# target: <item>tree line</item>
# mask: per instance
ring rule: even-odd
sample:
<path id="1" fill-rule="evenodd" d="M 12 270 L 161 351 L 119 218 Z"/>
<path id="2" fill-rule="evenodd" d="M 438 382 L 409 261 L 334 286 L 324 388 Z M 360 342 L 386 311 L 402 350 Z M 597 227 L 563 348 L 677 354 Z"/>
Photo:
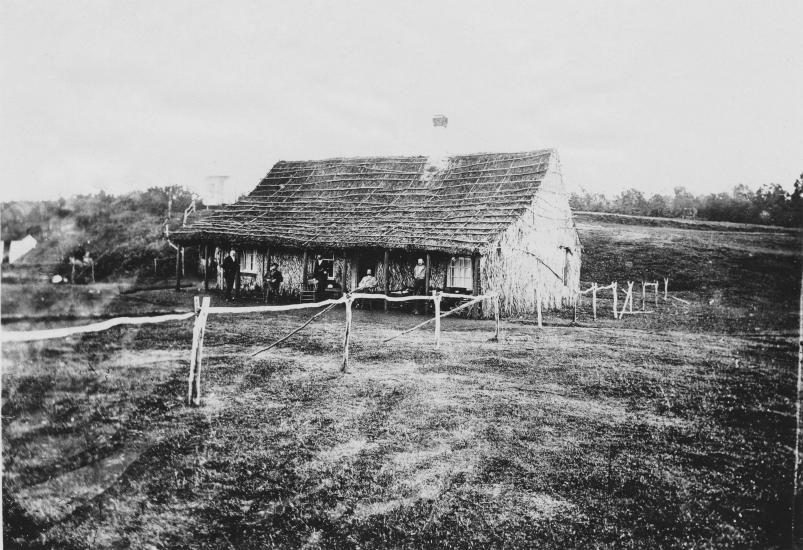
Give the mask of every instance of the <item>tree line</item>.
<path id="1" fill-rule="evenodd" d="M 797 227 L 803 226 L 803 173 L 794 183 L 792 192 L 786 192 L 780 184 L 766 184 L 754 190 L 743 184 L 737 185 L 729 192 L 696 195 L 683 186 L 674 187 L 674 195 L 653 194 L 650 198 L 637 189 L 628 189 L 612 198 L 599 193 L 573 193 L 570 197 L 570 204 L 574 210 L 673 218 L 692 218 L 706 220 Z"/>

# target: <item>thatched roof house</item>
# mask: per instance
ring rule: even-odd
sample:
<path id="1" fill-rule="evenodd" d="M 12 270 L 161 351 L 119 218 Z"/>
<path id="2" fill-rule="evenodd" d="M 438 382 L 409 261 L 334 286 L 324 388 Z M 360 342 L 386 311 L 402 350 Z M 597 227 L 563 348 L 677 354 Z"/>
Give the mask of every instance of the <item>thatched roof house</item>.
<path id="1" fill-rule="evenodd" d="M 350 290 L 369 267 L 389 292 L 412 286 L 412 268 L 417 257 L 428 257 L 429 288 L 462 288 L 477 293 L 493 289 L 501 292 L 504 312 L 514 313 L 533 309 L 534 284 L 539 286 L 546 306 L 572 300 L 579 283 L 580 247 L 562 180 L 557 153 L 553 149 L 532 152 L 464 155 L 435 159 L 422 156 L 401 157 L 340 158 L 314 161 L 278 162 L 251 194 L 234 204 L 218 210 L 170 235 L 179 244 L 213 245 L 219 254 L 232 246 L 240 251 L 242 272 L 254 278 L 243 283 L 259 285 L 269 262 L 276 261 L 284 268 L 285 291 L 294 294 L 303 288 L 315 254 L 321 253 L 329 264 L 332 287 Z"/>

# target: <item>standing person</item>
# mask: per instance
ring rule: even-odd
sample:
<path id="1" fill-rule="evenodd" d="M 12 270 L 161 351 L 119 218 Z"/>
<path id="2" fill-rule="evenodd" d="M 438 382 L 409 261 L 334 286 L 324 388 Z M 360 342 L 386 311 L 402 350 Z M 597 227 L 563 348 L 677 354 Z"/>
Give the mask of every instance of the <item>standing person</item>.
<path id="1" fill-rule="evenodd" d="M 317 282 L 317 286 L 316 291 L 318 300 L 320 301 L 325 293 L 325 291 L 328 281 L 329 275 L 325 263 L 320 254 L 317 254 L 314 270 L 314 277 Z"/>
<path id="2" fill-rule="evenodd" d="M 225 284 L 225 297 L 226 301 L 231 301 L 232 297 L 232 288 L 234 287 L 235 279 L 239 276 L 240 270 L 239 262 L 236 255 L 236 251 L 232 249 L 227 257 L 223 261 L 222 265 Z"/>
<path id="3" fill-rule="evenodd" d="M 425 293 L 426 267 L 423 259 L 419 258 L 413 270 L 414 280 L 414 295 L 424 295 Z M 414 310 L 415 315 L 420 314 L 420 307 L 417 303 Z"/>
<path id="4" fill-rule="evenodd" d="M 270 270 L 266 279 L 268 293 L 269 291 L 270 301 L 274 304 L 278 304 L 279 291 L 283 278 L 281 271 L 279 271 L 277 262 L 270 265 Z"/>

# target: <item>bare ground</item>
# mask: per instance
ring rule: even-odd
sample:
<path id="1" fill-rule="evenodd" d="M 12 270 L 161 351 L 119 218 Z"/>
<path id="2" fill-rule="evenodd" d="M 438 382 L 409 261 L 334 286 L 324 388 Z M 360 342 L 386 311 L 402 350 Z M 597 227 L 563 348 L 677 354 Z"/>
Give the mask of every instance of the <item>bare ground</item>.
<path id="1" fill-rule="evenodd" d="M 660 301 L 651 312 L 615 321 L 605 300 L 595 323 L 586 303 L 575 326 L 571 311 L 547 315 L 548 326 L 539 330 L 529 318 L 504 321 L 501 342 L 491 342 L 493 322 L 445 319 L 443 347 L 435 351 L 429 328 L 382 345 L 381 340 L 420 320 L 404 313 L 355 312 L 351 370 L 339 374 L 343 310 L 334 310 L 284 346 L 252 358 L 250 354 L 303 321 L 309 313 L 211 317 L 207 334 L 202 408 L 185 408 L 190 322 L 114 330 L 78 338 L 3 347 L 4 542 L 11 548 L 350 547 L 766 547 L 789 542 L 798 284 L 800 271 L 799 237 L 772 233 L 736 234 L 612 224 L 581 225 L 585 248 L 584 280 L 651 279 L 668 272 L 691 305 Z M 129 313 L 187 308 L 192 293 L 150 292 L 108 300 L 102 310 Z M 16 329 L 34 324 L 14 322 L 3 328 Z M 22 299 L 7 305 L 4 287 L 4 315 Z"/>

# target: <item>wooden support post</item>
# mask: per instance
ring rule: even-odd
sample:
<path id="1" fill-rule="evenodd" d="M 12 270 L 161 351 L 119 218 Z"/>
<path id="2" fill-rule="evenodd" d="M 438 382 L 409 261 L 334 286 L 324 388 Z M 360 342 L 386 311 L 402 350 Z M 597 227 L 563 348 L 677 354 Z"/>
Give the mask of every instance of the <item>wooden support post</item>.
<path id="1" fill-rule="evenodd" d="M 663 279 L 664 283 L 664 300 L 667 301 L 668 299 L 668 285 L 669 279 L 667 278 L 665 278 Z"/>
<path id="2" fill-rule="evenodd" d="M 154 277 L 156 277 L 157 271 L 157 259 L 155 258 L 153 259 L 154 267 Z"/>
<path id="3" fill-rule="evenodd" d="M 633 290 L 634 282 L 628 282 L 628 290 L 629 308 L 629 312 L 632 313 L 633 311 Z"/>
<path id="4" fill-rule="evenodd" d="M 632 306 L 633 298 L 633 291 L 632 293 L 634 283 L 628 281 L 628 288 L 626 296 L 619 315 L 620 320 L 629 306 L 629 312 L 632 313 L 633 311 L 633 304 Z"/>
<path id="5" fill-rule="evenodd" d="M 209 287 L 208 275 L 209 269 L 209 245 L 204 243 L 204 274 L 203 272 L 204 280 L 204 291 L 208 293 Z"/>
<path id="6" fill-rule="evenodd" d="M 659 285 L 658 281 L 655 281 L 654 283 L 655 295 L 655 305 L 657 308 L 658 302 Z"/>
<path id="7" fill-rule="evenodd" d="M 494 297 L 495 317 L 495 332 L 494 341 L 499 342 L 500 340 L 500 299 L 497 293 Z"/>
<path id="8" fill-rule="evenodd" d="M 646 311 L 646 283 L 642 281 L 642 311 Z"/>
<path id="9" fill-rule="evenodd" d="M 542 322 L 542 307 L 540 291 L 536 286 L 536 297 L 537 319 L 538 327 L 543 329 Z"/>
<path id="10" fill-rule="evenodd" d="M 612 283 L 613 299 L 613 315 L 616 320 L 618 317 L 618 285 L 617 281 Z"/>
<path id="11" fill-rule="evenodd" d="M 95 283 L 95 275 L 94 264 L 94 260 L 91 260 L 90 266 L 91 268 L 91 277 L 92 283 Z"/>
<path id="12" fill-rule="evenodd" d="M 270 299 L 270 293 L 271 289 L 268 280 L 270 277 L 270 264 L 274 263 L 270 261 L 270 247 L 265 249 L 265 263 L 266 267 L 262 269 L 262 280 L 265 287 L 265 303 L 267 304 Z M 274 295 L 273 300 L 274 304 L 278 303 L 276 295 L 275 297 Z"/>
<path id="13" fill-rule="evenodd" d="M 349 343 L 352 320 L 352 312 L 351 307 L 353 300 L 350 296 L 345 300 L 346 320 L 346 325 L 344 337 L 343 352 L 343 360 L 340 371 L 344 373 L 347 372 L 349 355 Z"/>
<path id="14" fill-rule="evenodd" d="M 476 296 L 480 295 L 480 276 L 479 278 L 480 265 L 479 256 L 475 254 L 471 256 L 472 266 L 472 294 Z M 480 305 L 479 303 L 471 307 L 471 317 L 475 319 L 479 317 L 480 313 Z"/>
<path id="15" fill-rule="evenodd" d="M 389 274 L 389 250 L 385 248 L 383 259 L 383 285 L 384 293 L 387 297 L 390 291 L 389 288 L 390 275 Z M 388 302 L 386 299 L 384 302 L 384 311 L 387 312 L 388 310 Z"/>
<path id="16" fill-rule="evenodd" d="M 432 293 L 434 306 L 435 322 L 435 348 L 438 349 L 440 345 L 441 319 L 440 320 L 441 310 L 440 305 L 441 299 L 440 292 L 433 290 Z"/>
<path id="17" fill-rule="evenodd" d="M 185 270 L 186 266 L 185 257 L 185 247 L 180 247 L 181 259 L 181 271 L 182 277 L 186 276 L 186 272 Z"/>
<path id="18" fill-rule="evenodd" d="M 429 292 L 430 284 L 431 257 L 429 252 L 427 252 L 425 258 L 425 284 L 424 295 Z M 426 313 L 429 308 L 429 304 L 425 300 L 424 305 L 424 312 Z"/>
<path id="19" fill-rule="evenodd" d="M 210 307 L 210 297 L 206 296 L 203 300 L 199 310 L 197 310 L 197 314 L 193 330 L 193 340 L 190 361 L 190 368 L 188 380 L 188 404 L 196 406 L 200 404 L 201 389 L 201 369 L 203 353 L 203 345 L 206 321 L 208 316 L 208 311 Z M 195 301 L 195 306 L 197 307 L 198 298 L 196 296 Z"/>
<path id="20" fill-rule="evenodd" d="M 307 279 L 307 270 L 308 250 L 306 247 L 303 252 L 302 261 L 302 290 L 306 289 Z"/>
<path id="21" fill-rule="evenodd" d="M 596 322 L 597 318 L 597 284 L 593 282 L 592 287 L 592 304 L 593 318 Z"/>
<path id="22" fill-rule="evenodd" d="M 181 267 L 181 247 L 176 248 L 176 284 L 175 291 L 180 293 L 181 287 L 181 276 L 182 272 Z"/>

